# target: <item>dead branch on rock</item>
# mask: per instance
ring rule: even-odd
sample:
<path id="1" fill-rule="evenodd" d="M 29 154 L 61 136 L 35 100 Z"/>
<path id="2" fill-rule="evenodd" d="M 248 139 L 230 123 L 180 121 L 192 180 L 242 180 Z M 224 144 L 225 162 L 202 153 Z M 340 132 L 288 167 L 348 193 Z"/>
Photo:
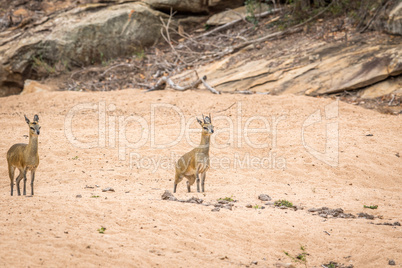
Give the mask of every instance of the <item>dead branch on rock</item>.
<path id="1" fill-rule="evenodd" d="M 220 92 L 216 90 L 212 87 L 206 82 L 207 76 L 204 75 L 203 77 L 199 78 L 199 79 L 208 90 L 215 94 L 220 94 Z M 197 71 L 196 73 L 197 77 L 199 77 Z"/>
<path id="2" fill-rule="evenodd" d="M 241 18 L 225 24 L 214 29 L 208 32 L 203 34 L 196 37 L 194 38 L 196 39 L 207 36 L 211 34 L 222 30 L 228 28 L 233 25 L 239 22 L 244 20 L 243 16 L 242 18 Z M 280 11 L 280 9 L 274 9 L 258 14 L 256 14 L 255 17 L 264 17 L 268 15 L 276 13 Z"/>
<path id="3" fill-rule="evenodd" d="M 173 82 L 170 77 L 165 76 L 158 80 L 158 81 L 153 87 L 146 91 L 147 92 L 158 90 L 164 90 L 167 83 L 172 89 L 180 91 L 184 91 L 193 88 L 197 88 L 201 83 L 210 91 L 215 94 L 219 94 L 221 93 L 209 85 L 206 81 L 207 77 L 206 76 L 200 77 L 199 77 L 197 72 L 195 71 L 197 78 L 195 81 L 185 86 L 181 86 Z"/>
<path id="4" fill-rule="evenodd" d="M 157 90 L 161 90 L 165 89 L 165 85 L 167 84 L 172 88 L 179 91 L 185 91 L 192 88 L 196 88 L 200 83 L 201 85 L 201 79 L 199 79 L 192 83 L 184 87 L 176 84 L 169 78 L 171 77 L 167 77 L 164 76 L 155 84 L 156 85 L 145 92 L 148 92 Z"/>

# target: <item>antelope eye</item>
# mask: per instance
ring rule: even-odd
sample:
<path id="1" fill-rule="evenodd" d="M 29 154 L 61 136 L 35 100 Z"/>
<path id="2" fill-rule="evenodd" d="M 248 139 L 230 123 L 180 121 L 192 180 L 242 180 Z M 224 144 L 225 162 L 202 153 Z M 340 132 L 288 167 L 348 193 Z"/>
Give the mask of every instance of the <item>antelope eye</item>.
<path id="1" fill-rule="evenodd" d="M 206 130 L 207 130 L 207 127 L 202 127 Z"/>
<path id="2" fill-rule="evenodd" d="M 34 130 L 33 126 L 32 128 L 31 126 L 30 129 Z"/>

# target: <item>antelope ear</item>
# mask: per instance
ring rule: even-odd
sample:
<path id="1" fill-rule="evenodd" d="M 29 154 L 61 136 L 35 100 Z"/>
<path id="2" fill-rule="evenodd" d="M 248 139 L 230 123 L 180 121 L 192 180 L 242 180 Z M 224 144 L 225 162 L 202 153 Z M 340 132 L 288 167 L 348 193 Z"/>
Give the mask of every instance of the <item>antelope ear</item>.
<path id="1" fill-rule="evenodd" d="M 27 115 L 24 115 L 26 123 L 29 124 L 30 124 L 30 120 L 25 116 Z"/>
<path id="2" fill-rule="evenodd" d="M 39 120 L 39 118 L 37 114 L 36 113 L 33 120 L 36 122 L 40 121 Z"/>
<path id="3" fill-rule="evenodd" d="M 209 115 L 210 123 L 212 123 L 212 120 L 210 112 Z"/>
<path id="4" fill-rule="evenodd" d="M 203 122 L 197 118 L 196 118 L 198 123 L 202 126 L 203 124 Z"/>

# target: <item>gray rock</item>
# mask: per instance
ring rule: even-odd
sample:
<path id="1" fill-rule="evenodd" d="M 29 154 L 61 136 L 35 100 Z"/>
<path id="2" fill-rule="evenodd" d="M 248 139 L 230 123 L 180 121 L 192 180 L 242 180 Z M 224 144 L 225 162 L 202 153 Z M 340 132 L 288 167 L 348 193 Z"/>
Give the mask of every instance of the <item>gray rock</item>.
<path id="1" fill-rule="evenodd" d="M 170 191 L 166 190 L 165 191 L 162 195 L 162 200 L 178 201 L 179 200 L 175 197 L 174 196 Z"/>
<path id="2" fill-rule="evenodd" d="M 388 263 L 388 264 L 394 266 L 392 265 L 396 265 L 395 261 L 392 259 L 390 259 Z"/>
<path id="3" fill-rule="evenodd" d="M 89 11 L 82 7 L 78 7 L 69 11 L 60 14 L 39 25 L 33 25 L 29 31 L 24 32 L 14 39 L 0 45 L 0 89 L 8 91 L 16 88 L 21 91 L 24 81 L 35 66 L 47 66 L 43 72 L 48 72 L 49 67 L 56 73 L 58 66 L 65 69 L 74 66 L 83 66 L 108 60 L 108 59 L 130 55 L 136 51 L 152 45 L 160 38 L 161 23 L 160 18 L 168 18 L 166 14 L 153 10 L 145 4 L 137 2 L 110 6 L 106 9 L 101 5 L 98 9 Z"/>
<path id="4" fill-rule="evenodd" d="M 402 2 L 400 2 L 390 13 L 388 17 L 388 19 L 385 29 L 386 27 L 386 31 L 392 34 L 401 35 L 402 35 Z"/>
<path id="5" fill-rule="evenodd" d="M 270 196 L 266 194 L 261 194 L 258 196 L 258 200 L 259 199 L 262 201 L 271 201 L 272 200 Z"/>

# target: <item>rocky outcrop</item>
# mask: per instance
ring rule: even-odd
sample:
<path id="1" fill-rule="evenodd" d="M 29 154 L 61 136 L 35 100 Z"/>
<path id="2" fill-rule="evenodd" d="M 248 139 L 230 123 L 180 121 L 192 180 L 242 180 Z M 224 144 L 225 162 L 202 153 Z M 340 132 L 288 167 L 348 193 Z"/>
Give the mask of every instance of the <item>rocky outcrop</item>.
<path id="1" fill-rule="evenodd" d="M 198 74 L 206 75 L 211 86 L 220 91 L 249 91 L 276 94 L 292 93 L 297 94 L 304 94 L 314 96 L 364 88 L 392 77 L 398 77 L 402 72 L 402 44 L 372 44 L 361 38 L 347 45 L 343 43 L 339 44 L 322 45 L 308 52 L 304 58 L 298 58 L 291 52 L 276 58 L 261 56 L 251 60 L 244 56 L 248 53 L 246 49 L 232 56 L 197 69 Z M 398 87 L 394 85 L 387 85 L 388 90 L 381 90 L 387 94 Z M 242 57 L 243 53 L 243 60 L 233 61 L 234 58 Z M 375 94 L 372 89 L 366 96 Z M 180 80 L 180 76 L 171 78 Z"/>
<path id="2" fill-rule="evenodd" d="M 392 34 L 402 35 L 402 2 L 398 2 L 400 3 L 393 9 L 391 11 L 388 17 L 388 20 L 385 27 L 386 31 Z"/>
<path id="3" fill-rule="evenodd" d="M 12 33 L 4 31 L 0 36 L 11 36 L 0 44 L 0 87 L 5 91 L 21 90 L 25 79 L 40 77 L 39 71 L 53 73 L 64 68 L 68 69 L 73 66 L 84 66 L 95 63 L 100 63 L 109 59 L 129 55 L 157 42 L 160 36 L 161 17 L 166 19 L 167 15 L 154 10 L 141 3 L 127 3 L 127 4 L 108 6 L 104 4 L 90 4 L 73 9 L 52 18 L 45 17 L 35 25 L 22 29 L 14 29 Z"/>

